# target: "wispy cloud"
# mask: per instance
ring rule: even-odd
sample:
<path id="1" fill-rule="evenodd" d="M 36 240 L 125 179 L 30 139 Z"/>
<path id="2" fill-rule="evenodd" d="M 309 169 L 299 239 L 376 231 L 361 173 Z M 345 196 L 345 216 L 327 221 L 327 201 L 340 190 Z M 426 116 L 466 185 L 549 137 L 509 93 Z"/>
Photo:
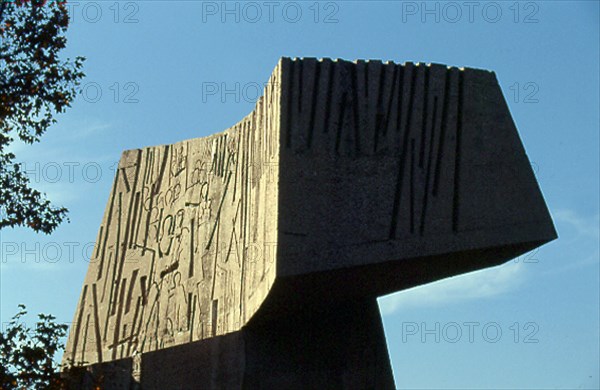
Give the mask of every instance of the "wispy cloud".
<path id="1" fill-rule="evenodd" d="M 89 123 L 72 130 L 71 132 L 72 136 L 79 138 L 86 138 L 95 135 L 111 128 L 113 126 L 108 123 Z"/>
<path id="2" fill-rule="evenodd" d="M 52 185 L 42 186 L 41 185 L 39 189 L 45 193 L 46 197 L 52 201 L 54 205 L 64 205 L 74 201 L 84 194 L 77 193 L 76 188 L 73 188 L 78 184 L 63 183 L 50 184 Z"/>
<path id="3" fill-rule="evenodd" d="M 598 239 L 600 236 L 600 217 L 598 214 L 586 217 L 580 215 L 573 210 L 567 209 L 559 209 L 552 213 L 555 220 L 558 224 L 566 224 L 570 228 L 574 228 L 577 234 L 581 236 Z"/>
<path id="4" fill-rule="evenodd" d="M 467 300 L 478 299 L 499 295 L 515 289 L 524 281 L 523 262 L 510 262 L 501 266 L 457 276 L 383 297 L 379 301 L 382 314 L 390 314 L 401 308 L 420 306 L 433 306 L 449 304 Z"/>
<path id="5" fill-rule="evenodd" d="M 553 275 L 574 271 L 584 268 L 594 266 L 598 267 L 600 263 L 600 217 L 598 214 L 592 215 L 582 215 L 571 209 L 558 209 L 552 213 L 560 236 L 559 242 L 560 246 L 556 247 L 555 253 L 559 255 L 557 265 L 547 270 L 545 273 Z"/>
<path id="6" fill-rule="evenodd" d="M 73 151 L 78 151 L 78 149 L 72 147 L 74 142 L 88 142 L 89 139 L 113 128 L 113 124 L 89 120 L 84 120 L 79 122 L 60 124 L 56 128 L 52 128 L 41 138 L 40 142 L 36 142 L 32 144 L 27 144 L 21 141 L 16 134 L 11 134 L 14 140 L 6 149 L 17 156 L 17 161 L 59 161 L 64 160 L 66 155 L 73 159 Z"/>
<path id="7" fill-rule="evenodd" d="M 421 306 L 437 306 L 496 296 L 513 291 L 523 284 L 527 275 L 525 268 L 526 264 L 522 261 L 516 262 L 511 261 L 501 266 L 474 272 L 440 281 L 383 297 L 378 300 L 383 314 L 391 314 L 401 308 Z M 558 257 L 556 263 L 545 257 L 541 262 L 547 264 L 544 268 L 546 274 L 561 273 L 599 264 L 599 244 L 600 234 L 598 214 L 589 216 L 584 216 L 571 209 L 559 209 L 552 213 L 561 237 L 555 244 L 553 252 Z M 568 248 L 569 257 L 566 262 L 561 253 Z"/>

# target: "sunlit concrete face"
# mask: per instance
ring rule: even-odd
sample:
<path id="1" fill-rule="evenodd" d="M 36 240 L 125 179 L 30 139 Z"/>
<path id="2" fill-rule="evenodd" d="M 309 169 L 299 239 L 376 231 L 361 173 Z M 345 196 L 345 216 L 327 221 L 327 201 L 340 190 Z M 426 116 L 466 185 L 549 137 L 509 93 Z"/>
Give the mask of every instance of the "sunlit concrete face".
<path id="1" fill-rule="evenodd" d="M 279 138 L 279 113 L 278 66 L 272 77 L 272 83 L 251 114 L 223 133 L 173 144 L 126 151 L 122 155 L 97 240 L 64 357 L 75 362 L 93 363 L 131 356 L 135 352 L 146 352 L 217 336 L 239 330 L 255 313 L 265 298 L 275 278 L 277 227 L 277 189 Z"/>
<path id="2" fill-rule="evenodd" d="M 172 384 L 175 370 L 182 385 L 203 380 L 208 388 L 228 385 L 247 388 L 321 386 L 352 387 L 352 382 L 383 389 L 394 386 L 375 300 L 378 296 L 458 274 L 497 265 L 555 238 L 556 233 L 494 73 L 435 65 L 283 58 L 277 65 L 254 111 L 233 127 L 218 135 L 126 152 L 122 156 L 67 345 L 64 359 L 89 364 L 111 361 L 126 362 L 135 354 L 140 365 L 130 365 L 131 378 L 150 388 Z M 347 329 L 346 341 L 330 336 L 337 329 Z M 350 319 L 347 313 L 362 313 L 368 320 Z M 161 365 L 161 356 L 169 355 L 169 365 Z M 302 337 L 315 336 L 314 345 Z M 365 355 L 363 348 L 377 352 Z"/>

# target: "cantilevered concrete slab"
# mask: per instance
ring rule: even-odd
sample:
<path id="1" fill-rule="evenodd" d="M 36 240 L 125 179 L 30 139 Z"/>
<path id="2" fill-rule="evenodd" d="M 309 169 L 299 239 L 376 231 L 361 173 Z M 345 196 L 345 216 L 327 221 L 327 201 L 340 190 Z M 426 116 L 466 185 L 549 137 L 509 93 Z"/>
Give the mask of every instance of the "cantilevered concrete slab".
<path id="1" fill-rule="evenodd" d="M 139 383 L 144 388 L 286 388 L 393 388 L 393 380 L 376 302 L 378 296 L 482 268 L 498 265 L 556 238 L 555 230 L 494 72 L 434 65 L 281 58 L 253 112 L 223 133 L 173 144 L 123 152 L 68 341 L 65 360 L 89 365 L 92 373 L 104 372 L 105 388 Z"/>

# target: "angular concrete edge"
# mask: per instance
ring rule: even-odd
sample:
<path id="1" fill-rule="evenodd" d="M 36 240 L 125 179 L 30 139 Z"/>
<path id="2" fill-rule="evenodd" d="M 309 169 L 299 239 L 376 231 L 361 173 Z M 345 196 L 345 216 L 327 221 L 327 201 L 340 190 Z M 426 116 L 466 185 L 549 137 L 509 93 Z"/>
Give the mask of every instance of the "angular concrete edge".
<path id="1" fill-rule="evenodd" d="M 142 377 L 131 381 L 161 388 L 159 373 L 190 372 L 182 384 L 201 380 L 219 386 L 230 379 L 248 389 L 274 383 L 290 387 L 349 383 L 350 371 L 385 388 L 394 388 L 375 298 L 385 294 L 502 263 L 556 238 L 555 230 L 514 123 L 493 72 L 425 64 L 281 58 L 253 112 L 222 133 L 178 143 L 128 151 L 122 155 L 67 344 L 64 361 L 84 362 L 92 367 L 119 367 L 138 356 Z M 340 307 L 369 314 L 370 321 L 353 323 L 361 330 L 346 340 L 357 345 L 378 344 L 376 356 L 358 358 L 358 350 L 319 360 L 325 350 L 306 344 L 290 330 L 303 325 L 304 335 L 316 335 L 320 317 L 328 319 L 330 334 L 352 322 Z M 297 354 L 301 345 L 305 356 L 322 363 L 321 370 Z M 321 332 L 319 340 L 325 346 L 336 341 Z M 174 366 L 160 366 L 161 357 L 168 356 Z M 304 378 L 296 370 L 315 368 Z M 275 350 L 277 334 L 286 341 Z M 286 364 L 286 359 L 297 360 L 297 369 Z M 352 302 L 362 302 L 360 308 L 347 306 Z"/>

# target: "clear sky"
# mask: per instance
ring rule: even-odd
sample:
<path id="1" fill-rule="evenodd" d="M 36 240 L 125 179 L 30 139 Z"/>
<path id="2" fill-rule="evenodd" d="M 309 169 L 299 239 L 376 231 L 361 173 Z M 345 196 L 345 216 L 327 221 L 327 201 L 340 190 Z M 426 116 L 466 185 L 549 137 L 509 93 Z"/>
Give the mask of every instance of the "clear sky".
<path id="1" fill-rule="evenodd" d="M 599 388 L 599 2 L 577 2 L 412 2 L 408 1 L 296 2 L 250 2 L 151 1 L 137 2 L 69 2 L 73 18 L 69 33 L 68 54 L 86 56 L 84 91 L 37 146 L 16 145 L 13 149 L 29 171 L 33 182 L 57 204 L 70 208 L 70 220 L 49 237 L 18 229 L 1 231 L 1 321 L 6 322 L 16 311 L 17 303 L 25 303 L 32 313 L 54 313 L 63 322 L 71 322 L 111 186 L 115 165 L 123 150 L 168 143 L 211 134 L 231 126 L 253 109 L 258 85 L 265 83 L 280 56 L 431 62 L 495 70 L 561 238 L 534 252 L 496 268 L 465 275 L 384 297 L 379 300 L 398 389 L 489 388 L 586 389 Z M 214 96 L 206 92 L 217 84 L 219 90 Z"/>

